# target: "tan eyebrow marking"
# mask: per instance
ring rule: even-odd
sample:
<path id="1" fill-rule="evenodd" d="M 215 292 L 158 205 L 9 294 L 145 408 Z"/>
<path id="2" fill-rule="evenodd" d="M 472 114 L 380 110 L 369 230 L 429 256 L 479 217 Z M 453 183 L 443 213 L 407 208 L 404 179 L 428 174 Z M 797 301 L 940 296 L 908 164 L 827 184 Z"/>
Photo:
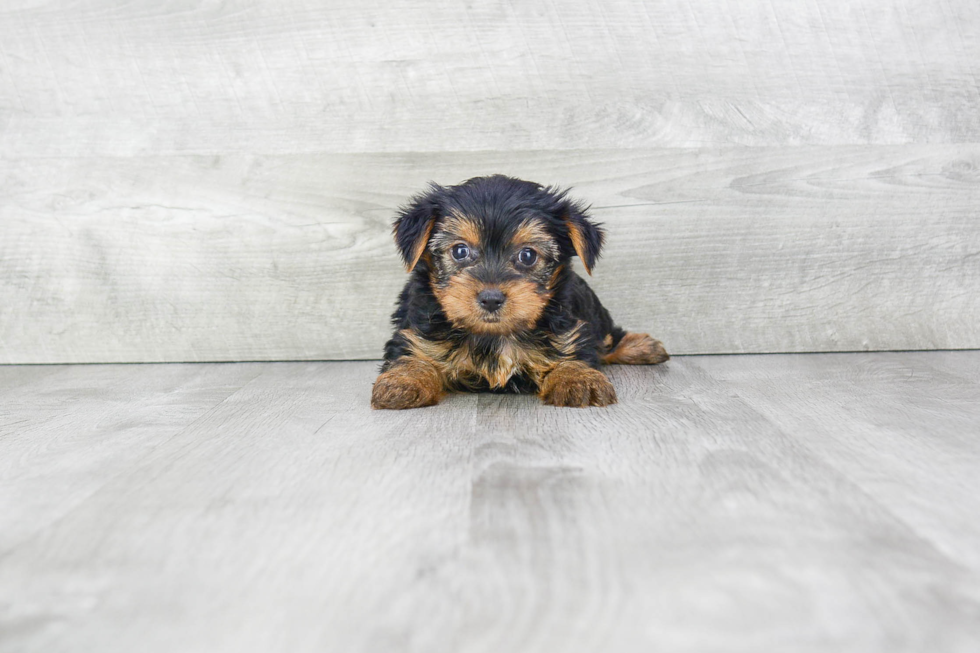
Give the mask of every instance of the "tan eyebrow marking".
<path id="1" fill-rule="evenodd" d="M 481 239 L 479 223 L 475 220 L 469 217 L 453 211 L 444 223 L 443 230 L 465 241 L 470 245 L 478 247 L 481 243 Z"/>
<path id="2" fill-rule="evenodd" d="M 535 220 L 525 220 L 516 230 L 511 242 L 515 245 L 531 243 L 549 243 L 553 240 L 550 235 L 541 223 Z"/>

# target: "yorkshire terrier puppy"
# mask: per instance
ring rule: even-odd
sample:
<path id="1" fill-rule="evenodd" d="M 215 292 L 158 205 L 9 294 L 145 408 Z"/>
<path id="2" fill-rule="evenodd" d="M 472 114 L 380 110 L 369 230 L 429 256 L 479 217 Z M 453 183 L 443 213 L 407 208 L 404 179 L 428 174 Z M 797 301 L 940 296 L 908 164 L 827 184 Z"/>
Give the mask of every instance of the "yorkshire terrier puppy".
<path id="1" fill-rule="evenodd" d="M 604 230 L 591 222 L 584 207 L 556 189 L 500 175 L 472 179 L 453 187 L 432 186 L 401 210 L 394 224 L 394 238 L 411 276 L 400 295 L 392 319 L 396 331 L 386 345 L 381 373 L 373 387 L 371 406 L 377 409 L 406 409 L 436 404 L 447 391 L 536 393 L 547 405 L 580 407 L 609 405 L 617 401 L 613 385 L 599 368 L 600 363 L 657 364 L 670 358 L 660 342 L 645 334 L 626 332 L 616 325 L 587 283 L 571 269 L 570 258 L 577 254 L 590 275 L 604 241 Z"/>

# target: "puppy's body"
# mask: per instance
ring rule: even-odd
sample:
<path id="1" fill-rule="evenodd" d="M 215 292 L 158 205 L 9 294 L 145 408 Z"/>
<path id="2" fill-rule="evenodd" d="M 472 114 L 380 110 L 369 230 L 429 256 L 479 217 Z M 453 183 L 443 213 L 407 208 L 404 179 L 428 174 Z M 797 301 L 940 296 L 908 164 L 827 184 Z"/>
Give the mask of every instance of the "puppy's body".
<path id="1" fill-rule="evenodd" d="M 554 294 L 546 304 L 534 328 L 505 334 L 477 333 L 455 327 L 448 319 L 431 287 L 426 271 L 415 272 L 400 296 L 398 308 L 393 317 L 397 331 L 386 346 L 383 372 L 407 355 L 432 362 L 442 369 L 448 391 L 499 391 L 525 393 L 538 391 L 544 374 L 553 363 L 563 359 L 580 360 L 594 368 L 598 367 L 601 356 L 614 348 L 626 333 L 614 325 L 611 318 L 584 280 L 565 266 L 558 272 Z"/>
<path id="2" fill-rule="evenodd" d="M 590 271 L 602 246 L 603 232 L 589 221 L 583 208 L 554 190 L 512 178 L 497 176 L 472 179 L 456 187 L 433 187 L 429 193 L 416 197 L 395 222 L 395 239 L 412 274 L 400 296 L 393 320 L 396 331 L 385 347 L 385 362 L 372 394 L 373 408 L 410 408 L 436 403 L 444 392 L 469 391 L 536 393 L 547 403 L 566 406 L 605 405 L 616 402 L 614 387 L 598 369 L 600 363 L 659 363 L 669 358 L 659 342 L 643 334 L 630 334 L 617 327 L 588 284 L 570 269 L 569 258 L 577 254 Z"/>

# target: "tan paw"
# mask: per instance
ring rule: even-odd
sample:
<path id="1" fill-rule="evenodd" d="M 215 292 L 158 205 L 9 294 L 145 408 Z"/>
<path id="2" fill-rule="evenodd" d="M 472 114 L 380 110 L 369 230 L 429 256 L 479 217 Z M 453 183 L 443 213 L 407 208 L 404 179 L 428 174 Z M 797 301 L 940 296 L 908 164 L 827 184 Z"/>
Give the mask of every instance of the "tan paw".
<path id="1" fill-rule="evenodd" d="M 438 402 L 442 394 L 442 384 L 438 374 L 431 366 L 415 361 L 409 361 L 402 363 L 398 363 L 378 377 L 373 386 L 371 404 L 373 409 L 406 409 L 434 405 Z"/>
<path id="2" fill-rule="evenodd" d="M 638 333 L 626 333 L 614 350 L 602 357 L 602 361 L 607 364 L 658 364 L 664 362 L 670 358 L 661 342 L 646 334 Z"/>
<path id="3" fill-rule="evenodd" d="M 614 386 L 603 373 L 577 361 L 560 364 L 544 378 L 539 395 L 544 403 L 559 406 L 573 407 L 606 406 L 617 402 Z"/>

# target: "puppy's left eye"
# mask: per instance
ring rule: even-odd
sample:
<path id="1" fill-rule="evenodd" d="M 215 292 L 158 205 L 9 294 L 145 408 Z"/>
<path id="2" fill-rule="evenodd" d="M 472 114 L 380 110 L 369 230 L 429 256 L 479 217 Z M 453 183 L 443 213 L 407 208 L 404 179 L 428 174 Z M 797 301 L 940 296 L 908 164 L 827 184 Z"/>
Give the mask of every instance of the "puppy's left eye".
<path id="1" fill-rule="evenodd" d="M 518 260 L 522 265 L 530 267 L 537 260 L 538 254 L 534 249 L 528 248 L 523 248 L 518 255 Z"/>

